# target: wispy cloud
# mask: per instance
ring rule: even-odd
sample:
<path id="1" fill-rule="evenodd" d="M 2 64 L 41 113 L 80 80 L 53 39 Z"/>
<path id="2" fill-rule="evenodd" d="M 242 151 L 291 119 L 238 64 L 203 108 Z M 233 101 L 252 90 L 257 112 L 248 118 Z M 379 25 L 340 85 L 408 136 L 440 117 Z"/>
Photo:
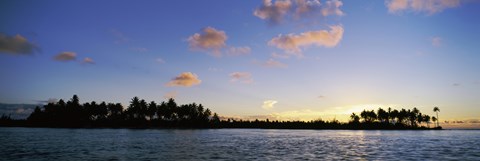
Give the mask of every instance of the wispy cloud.
<path id="1" fill-rule="evenodd" d="M 480 120 L 478 119 L 463 119 L 461 120 L 447 120 L 443 122 L 442 121 L 440 125 L 444 128 L 447 129 L 480 129 Z"/>
<path id="2" fill-rule="evenodd" d="M 87 57 L 83 59 L 82 64 L 95 64 L 94 60 L 88 57 Z"/>
<path id="3" fill-rule="evenodd" d="M 72 61 L 76 59 L 77 54 L 74 52 L 62 52 L 58 54 L 54 57 L 54 60 L 59 61 L 67 62 L 68 61 Z"/>
<path id="4" fill-rule="evenodd" d="M 196 33 L 188 38 L 187 40 L 189 44 L 190 49 L 195 50 L 206 51 L 214 55 L 215 56 L 221 56 L 221 52 L 220 50 L 225 47 L 226 47 L 226 43 L 225 43 L 228 38 L 225 32 L 220 30 L 218 30 L 212 27 L 207 27 L 202 30 L 202 33 Z"/>
<path id="5" fill-rule="evenodd" d="M 267 67 L 278 68 L 285 68 L 289 65 L 280 62 L 273 59 L 270 59 L 266 61 L 263 65 Z"/>
<path id="6" fill-rule="evenodd" d="M 460 4 L 460 0 L 386 0 L 385 3 L 390 13 L 394 13 L 395 14 L 404 12 L 402 11 L 406 11 L 423 12 L 429 14 L 427 15 L 432 15 L 436 13 L 440 12 L 446 9 L 451 8 L 458 7 Z"/>
<path id="7" fill-rule="evenodd" d="M 313 45 L 319 46 L 330 47 L 336 47 L 341 40 L 343 36 L 344 30 L 342 26 L 330 26 L 330 31 L 325 30 L 311 31 L 301 33 L 297 35 L 293 34 L 284 35 L 280 35 L 272 39 L 268 43 L 268 45 L 277 47 L 277 48 L 282 49 L 287 53 L 296 55 L 300 57 L 303 56 L 301 52 L 301 48 Z"/>
<path id="8" fill-rule="evenodd" d="M 263 102 L 262 108 L 265 109 L 269 110 L 273 108 L 274 108 L 274 105 L 279 102 L 275 100 L 267 100 Z"/>
<path id="9" fill-rule="evenodd" d="M 437 36 L 436 36 L 432 38 L 431 41 L 432 45 L 436 47 L 437 47 L 441 46 L 442 42 L 442 38 Z"/>
<path id="10" fill-rule="evenodd" d="M 166 84 L 166 86 L 170 87 L 174 86 L 189 87 L 196 85 L 198 85 L 202 82 L 201 81 L 196 74 L 189 72 L 184 72 L 179 75 L 171 80 L 171 81 Z"/>
<path id="11" fill-rule="evenodd" d="M 10 54 L 15 55 L 30 55 L 40 50 L 41 49 L 34 44 L 30 42 L 24 37 L 18 34 L 14 36 L 9 36 L 2 33 L 0 33 L 0 53 Z"/>
<path id="12" fill-rule="evenodd" d="M 227 55 L 232 56 L 236 56 L 247 55 L 251 53 L 251 48 L 247 46 L 243 47 L 229 47 L 226 52 Z"/>
<path id="13" fill-rule="evenodd" d="M 167 92 L 164 96 L 165 99 L 170 99 L 171 98 L 175 99 L 177 97 L 178 93 L 177 91 L 169 91 L 171 92 Z"/>
<path id="14" fill-rule="evenodd" d="M 59 100 L 55 98 L 50 98 L 47 100 L 34 100 L 40 104 L 55 103 Z"/>
<path id="15" fill-rule="evenodd" d="M 209 66 L 208 71 L 213 72 L 219 72 L 224 70 L 220 68 L 210 67 Z"/>
<path id="16" fill-rule="evenodd" d="M 275 53 L 275 52 L 271 54 L 272 59 L 273 58 L 286 59 L 290 57 L 292 55 L 287 54 L 283 54 Z"/>
<path id="17" fill-rule="evenodd" d="M 115 38 L 114 43 L 118 44 L 125 43 L 129 42 L 130 40 L 130 38 L 129 38 L 122 32 L 118 30 L 114 29 L 113 29 L 111 30 L 110 31 L 110 32 L 114 37 Z"/>
<path id="18" fill-rule="evenodd" d="M 166 63 L 165 60 L 162 59 L 162 58 L 158 58 L 154 60 L 158 63 L 161 64 L 162 64 Z"/>
<path id="19" fill-rule="evenodd" d="M 253 79 L 251 73 L 247 72 L 232 72 L 234 73 L 230 73 L 231 82 L 239 82 L 248 84 L 253 83 Z"/>
<path id="20" fill-rule="evenodd" d="M 323 16 L 323 17 L 332 16 L 341 16 L 345 13 L 339 8 L 344 4 L 339 0 L 327 0 L 322 3 L 318 0 L 278 0 L 274 2 L 271 0 L 263 0 L 263 4 L 254 10 L 253 14 L 257 17 L 261 19 L 265 20 L 270 24 L 279 24 L 287 20 L 297 20 L 305 18 Z"/>
<path id="21" fill-rule="evenodd" d="M 264 61 L 253 60 L 252 63 L 257 65 L 269 68 L 284 68 L 288 67 L 288 65 L 284 63 L 278 61 L 274 59 L 270 58 L 269 60 L 262 62 Z"/>

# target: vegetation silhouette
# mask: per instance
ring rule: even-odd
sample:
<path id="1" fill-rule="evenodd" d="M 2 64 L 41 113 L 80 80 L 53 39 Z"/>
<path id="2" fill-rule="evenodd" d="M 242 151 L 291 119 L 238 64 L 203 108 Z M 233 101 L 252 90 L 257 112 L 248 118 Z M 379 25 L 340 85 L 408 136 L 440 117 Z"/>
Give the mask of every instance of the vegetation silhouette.
<path id="1" fill-rule="evenodd" d="M 220 119 L 217 113 L 213 113 L 202 105 L 194 103 L 181 105 L 177 105 L 174 99 L 169 99 L 158 104 L 154 101 L 148 102 L 137 97 L 133 97 L 125 110 L 120 103 L 108 103 L 104 102 L 98 103 L 94 101 L 81 104 L 77 95 L 73 95 L 71 99 L 66 102 L 61 99 L 55 103 L 48 103 L 41 108 L 38 105 L 26 120 L 14 120 L 4 114 L 0 119 L 0 126 L 46 127 L 89 128 L 255 128 L 278 129 L 441 129 L 438 123 L 438 106 L 433 109 L 437 113 L 437 117 L 433 117 L 432 121 L 437 121 L 437 127 L 430 128 L 431 117 L 420 112 L 417 108 L 400 110 L 388 108 L 387 111 L 381 108 L 376 111 L 372 110 L 363 110 L 358 116 L 355 112 L 350 115 L 350 121 L 343 123 L 335 119 L 328 121 L 320 119 L 309 121 L 270 121 L 269 119 L 261 120 L 256 119 L 255 121 L 229 118 Z M 428 127 L 421 126 L 424 122 Z"/>

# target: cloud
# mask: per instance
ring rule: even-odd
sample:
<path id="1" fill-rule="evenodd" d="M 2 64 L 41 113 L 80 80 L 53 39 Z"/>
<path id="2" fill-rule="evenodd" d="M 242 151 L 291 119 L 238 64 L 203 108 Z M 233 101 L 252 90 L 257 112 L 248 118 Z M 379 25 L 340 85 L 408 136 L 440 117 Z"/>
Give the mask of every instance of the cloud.
<path id="1" fill-rule="evenodd" d="M 453 83 L 452 86 L 457 87 L 461 86 L 461 84 L 459 83 Z"/>
<path id="2" fill-rule="evenodd" d="M 208 71 L 214 72 L 218 72 L 223 70 L 219 68 L 210 67 L 209 66 Z"/>
<path id="3" fill-rule="evenodd" d="M 437 36 L 435 37 L 433 37 L 431 41 L 432 45 L 436 47 L 437 47 L 441 46 L 442 42 L 442 38 L 441 38 Z"/>
<path id="4" fill-rule="evenodd" d="M 28 104 L 6 104 L 0 103 L 0 114 L 10 115 L 12 119 L 26 119 L 34 110 L 36 106 L 40 106 L 42 105 Z"/>
<path id="5" fill-rule="evenodd" d="M 226 41 L 228 37 L 224 31 L 218 30 L 212 27 L 207 27 L 203 29 L 203 33 L 196 33 L 188 38 L 187 40 L 189 44 L 190 49 L 195 50 L 207 51 L 214 55 L 215 56 L 221 56 L 221 52 L 220 50 L 226 46 L 225 40 Z"/>
<path id="6" fill-rule="evenodd" d="M 274 53 L 271 54 L 271 57 L 275 58 L 286 59 L 287 59 L 291 56 L 288 54 L 279 54 L 274 52 Z"/>
<path id="7" fill-rule="evenodd" d="M 326 0 L 324 4 L 321 3 L 320 0 L 278 0 L 273 3 L 272 0 L 263 0 L 262 5 L 256 8 L 253 14 L 257 17 L 266 21 L 271 24 L 278 24 L 282 23 L 286 19 L 297 20 L 310 17 L 316 17 L 321 16 L 325 17 L 330 16 L 341 16 L 345 14 L 340 8 L 343 4 L 340 0 Z"/>
<path id="8" fill-rule="evenodd" d="M 171 92 L 167 92 L 164 96 L 165 99 L 170 99 L 171 98 L 175 99 L 177 97 L 178 93 L 177 91 L 169 91 Z"/>
<path id="9" fill-rule="evenodd" d="M 236 56 L 247 55 L 251 53 L 251 48 L 247 46 L 243 47 L 229 47 L 229 48 L 226 52 L 227 55 L 232 56 Z"/>
<path id="10" fill-rule="evenodd" d="M 262 108 L 269 110 L 275 107 L 273 106 L 277 103 L 279 102 L 275 100 L 267 100 L 263 102 Z"/>
<path id="11" fill-rule="evenodd" d="M 276 3 L 272 3 L 272 0 L 263 0 L 263 4 L 255 10 L 253 14 L 258 17 L 262 19 L 266 20 L 270 23 L 275 24 L 277 24 L 283 21 L 284 16 L 289 12 L 292 7 L 292 2 L 289 0 L 278 0 L 274 2 Z"/>
<path id="12" fill-rule="evenodd" d="M 247 72 L 234 72 L 229 75 L 231 78 L 231 82 L 239 82 L 248 84 L 253 83 L 253 79 L 251 73 Z"/>
<path id="13" fill-rule="evenodd" d="M 9 36 L 2 33 L 0 33 L 0 53 L 3 53 L 15 55 L 30 55 L 41 50 L 37 46 L 31 43 L 24 37 L 18 34 L 14 36 Z"/>
<path id="14" fill-rule="evenodd" d="M 325 5 L 321 10 L 322 15 L 325 16 L 333 15 L 342 16 L 344 15 L 344 12 L 340 10 L 340 7 L 344 4 L 341 1 L 337 0 L 330 0 L 325 2 Z"/>
<path id="15" fill-rule="evenodd" d="M 94 60 L 88 57 L 87 57 L 83 59 L 82 64 L 95 64 Z"/>
<path id="16" fill-rule="evenodd" d="M 285 35 L 280 35 L 272 39 L 268 43 L 268 45 L 278 47 L 276 48 L 283 49 L 287 53 L 296 55 L 302 57 L 301 48 L 313 45 L 319 46 L 330 47 L 334 47 L 338 45 L 343 36 L 344 30 L 342 26 L 330 26 L 330 31 L 325 30 L 311 31 L 305 32 L 298 35 L 291 34 Z"/>
<path id="17" fill-rule="evenodd" d="M 114 43 L 118 44 L 125 43 L 129 42 L 131 40 L 126 36 L 125 35 L 125 34 L 115 29 L 113 29 L 109 32 L 115 37 Z"/>
<path id="18" fill-rule="evenodd" d="M 446 129 L 480 129 L 480 120 L 478 119 L 465 119 L 461 120 L 448 120 L 441 122 L 441 126 Z"/>
<path id="19" fill-rule="evenodd" d="M 196 74 L 189 72 L 183 72 L 178 76 L 174 78 L 169 82 L 165 85 L 170 87 L 175 86 L 189 87 L 200 84 L 201 82 L 201 81 Z"/>
<path id="20" fill-rule="evenodd" d="M 434 14 L 442 11 L 448 8 L 452 8 L 457 7 L 460 5 L 460 0 L 386 0 L 385 3 L 390 13 L 400 13 L 406 10 L 409 10 L 417 12 L 425 12 L 429 15 L 433 15 Z"/>
<path id="21" fill-rule="evenodd" d="M 265 62 L 261 62 L 255 61 L 252 63 L 258 64 L 265 67 L 272 68 L 284 68 L 288 67 L 288 65 L 280 62 L 273 59 L 269 59 Z"/>
<path id="22" fill-rule="evenodd" d="M 43 104 L 54 103 L 58 102 L 58 99 L 54 98 L 50 98 L 47 100 L 36 100 L 36 102 L 40 103 L 38 104 Z"/>
<path id="23" fill-rule="evenodd" d="M 76 58 L 76 53 L 74 52 L 62 52 L 60 53 L 54 57 L 54 60 L 61 61 L 65 61 L 63 62 L 75 60 Z"/>
<path id="24" fill-rule="evenodd" d="M 317 97 L 320 99 L 323 99 L 327 96 L 321 95 Z"/>
<path id="25" fill-rule="evenodd" d="M 160 64 L 164 64 L 166 62 L 161 58 L 157 58 L 155 61 Z"/>

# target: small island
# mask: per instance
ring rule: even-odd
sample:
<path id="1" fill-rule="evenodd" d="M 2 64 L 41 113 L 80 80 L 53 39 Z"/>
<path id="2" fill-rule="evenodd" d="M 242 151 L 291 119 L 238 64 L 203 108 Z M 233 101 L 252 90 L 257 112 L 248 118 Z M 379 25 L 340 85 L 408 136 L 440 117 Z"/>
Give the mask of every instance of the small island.
<path id="1" fill-rule="evenodd" d="M 253 128 L 276 129 L 340 129 L 363 130 L 437 130 L 442 129 L 438 122 L 438 115 L 439 109 L 437 106 L 432 110 L 437 113 L 437 117 L 423 114 L 416 108 L 406 110 L 402 108 L 400 110 L 388 108 L 387 110 L 380 108 L 375 112 L 374 110 L 362 110 L 359 115 L 352 113 L 349 122 L 340 122 L 336 120 L 327 121 L 320 119 L 309 121 L 296 121 L 260 120 L 241 120 L 230 118 L 222 118 L 217 114 L 199 104 L 193 103 L 189 104 L 179 105 L 171 98 L 158 104 L 154 101 L 148 102 L 137 97 L 132 98 L 129 105 L 126 109 L 119 103 L 108 103 L 104 102 L 98 103 L 94 101 L 81 104 L 77 95 L 73 95 L 71 99 L 66 102 L 62 99 L 54 103 L 49 103 L 40 108 L 38 105 L 26 120 L 18 120 L 12 119 L 7 115 L 3 114 L 0 120 L 0 126 L 33 127 L 76 128 Z M 428 126 L 421 126 L 423 122 Z M 433 122 L 433 126 L 429 125 Z"/>

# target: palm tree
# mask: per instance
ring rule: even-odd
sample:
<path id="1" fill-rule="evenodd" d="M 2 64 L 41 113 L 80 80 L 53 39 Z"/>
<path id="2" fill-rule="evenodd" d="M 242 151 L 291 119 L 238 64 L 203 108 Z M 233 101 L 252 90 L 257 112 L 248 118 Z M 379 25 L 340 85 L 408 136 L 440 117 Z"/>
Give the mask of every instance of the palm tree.
<path id="1" fill-rule="evenodd" d="M 434 107 L 433 110 L 433 111 L 437 113 L 436 114 L 437 118 L 436 116 L 437 127 L 439 127 L 439 121 L 438 112 L 440 112 L 440 109 L 438 107 Z"/>
<path id="2" fill-rule="evenodd" d="M 399 118 L 399 111 L 396 109 L 394 109 L 390 114 L 390 119 L 392 120 L 391 123 L 393 124 L 395 124 L 400 121 L 395 121 L 395 118 Z"/>
<path id="3" fill-rule="evenodd" d="M 429 115 L 425 115 L 423 116 L 424 118 L 424 122 L 428 123 L 427 124 L 427 127 L 430 128 L 429 124 L 430 124 L 431 117 Z"/>
<path id="4" fill-rule="evenodd" d="M 351 120 L 351 122 L 355 123 L 359 123 L 360 117 L 354 113 L 353 112 L 350 116 Z"/>
<path id="5" fill-rule="evenodd" d="M 431 118 L 433 122 L 436 122 L 437 120 L 438 119 L 434 116 Z"/>
<path id="6" fill-rule="evenodd" d="M 380 108 L 377 110 L 377 117 L 379 121 L 383 123 L 388 122 L 388 114 L 384 109 Z"/>
<path id="7" fill-rule="evenodd" d="M 364 120 L 362 121 L 367 122 L 368 118 L 368 112 L 365 110 L 364 110 L 360 113 L 360 117 Z"/>

